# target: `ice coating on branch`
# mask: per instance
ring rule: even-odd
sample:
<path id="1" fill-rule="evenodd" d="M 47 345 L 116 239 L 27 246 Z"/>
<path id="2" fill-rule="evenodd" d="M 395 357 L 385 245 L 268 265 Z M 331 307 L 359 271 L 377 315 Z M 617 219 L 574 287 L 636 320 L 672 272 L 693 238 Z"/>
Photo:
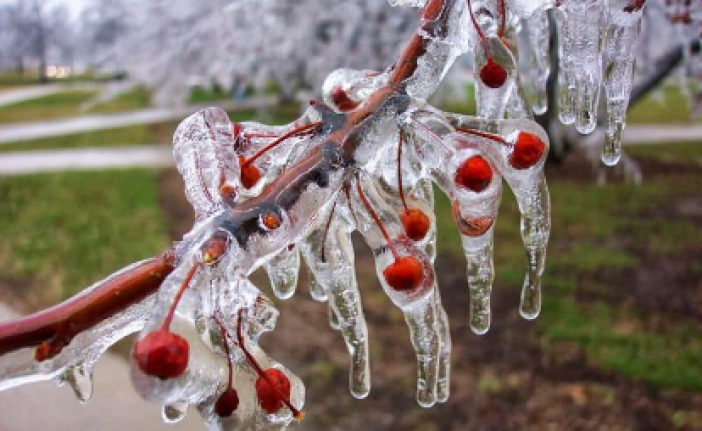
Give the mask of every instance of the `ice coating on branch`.
<path id="1" fill-rule="evenodd" d="M 0 356 L 1 388 L 52 378 L 70 384 L 81 401 L 90 399 L 92 367 L 99 355 L 120 338 L 141 330 L 131 356 L 131 379 L 142 397 L 162 405 L 165 422 L 180 422 L 192 404 L 212 430 L 247 429 L 280 430 L 303 417 L 304 385 L 292 372 L 270 357 L 258 346 L 261 335 L 274 329 L 279 311 L 248 278 L 258 267 L 267 271 L 273 294 L 286 300 L 296 292 L 301 257 L 311 271 L 311 295 L 328 306 L 330 326 L 339 332 L 350 355 L 349 390 L 354 397 L 365 398 L 371 390 L 369 338 L 355 271 L 355 251 L 350 237 L 356 230 L 373 252 L 377 276 L 385 294 L 403 312 L 417 360 L 416 398 L 424 408 L 449 399 L 451 341 L 448 317 L 442 305 L 434 266 L 437 250 L 437 221 L 434 211 L 434 185 L 448 196 L 465 255 L 470 308 L 464 317 L 476 334 L 484 334 L 491 325 L 490 297 L 494 278 L 494 229 L 505 181 L 518 201 L 527 264 L 519 313 L 528 320 L 537 317 L 541 307 L 541 285 L 550 230 L 550 198 L 543 170 L 550 146 L 546 132 L 530 117 L 547 109 L 546 82 L 550 73 L 548 9 L 554 9 L 561 41 L 561 118 L 588 133 L 596 123 L 597 99 L 603 81 L 608 107 L 607 161 L 615 161 L 629 93 L 644 1 L 596 0 L 531 1 L 525 0 L 389 0 L 393 6 L 421 8 L 418 28 L 396 63 L 377 68 L 383 72 L 345 68 L 330 73 L 321 90 L 322 97 L 290 124 L 272 126 L 254 122 L 232 123 L 222 109 L 207 108 L 183 120 L 174 137 L 174 157 L 198 221 L 175 249 L 172 270 L 153 295 L 104 317 L 99 324 L 66 339 L 57 335 Z M 458 56 L 473 50 L 478 116 L 466 116 L 444 112 L 426 103 Z M 518 33 L 526 28 L 531 58 L 528 79 L 520 78 L 518 67 Z M 263 2 L 257 10 L 266 22 L 292 7 Z M 677 16 L 689 12 L 689 21 L 699 20 L 699 9 L 671 10 Z M 530 106 L 524 86 L 532 86 L 535 102 Z M 136 269 L 131 266 L 116 275 L 128 277 Z M 198 8 L 192 5 L 182 15 L 189 18 Z M 699 51 L 689 51 L 688 58 L 699 61 Z M 9 328 L 0 326 L 0 346 Z M 688 73 L 698 73 L 690 59 Z"/>

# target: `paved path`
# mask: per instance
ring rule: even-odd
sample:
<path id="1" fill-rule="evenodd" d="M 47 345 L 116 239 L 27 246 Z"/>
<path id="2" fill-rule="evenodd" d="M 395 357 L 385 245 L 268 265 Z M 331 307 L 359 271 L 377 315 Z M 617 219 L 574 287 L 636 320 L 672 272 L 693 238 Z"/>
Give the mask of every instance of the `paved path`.
<path id="1" fill-rule="evenodd" d="M 640 144 L 672 142 L 702 141 L 702 124 L 697 125 L 680 125 L 676 126 L 666 125 L 636 125 L 628 126 L 624 132 L 624 142 Z"/>
<path id="2" fill-rule="evenodd" d="M 46 84 L 19 88 L 0 92 L 0 108 L 27 100 L 43 97 L 67 91 L 83 90 L 90 91 L 98 88 L 98 85 L 94 84 L 76 84 L 72 85 L 68 84 Z"/>
<path id="3" fill-rule="evenodd" d="M 5 431 L 160 431 L 204 431 L 205 427 L 200 419 L 199 414 L 192 408 L 185 420 L 177 425 L 166 425 L 161 421 L 160 407 L 142 400 L 131 387 L 126 360 L 120 357 L 107 352 L 96 364 L 93 399 L 85 405 L 81 405 L 75 398 L 71 389 L 67 386 L 59 388 L 52 382 L 34 383 L 0 392 L 0 430 Z M 14 312 L 0 303 L 0 320 L 8 320 L 16 316 Z"/>
<path id="4" fill-rule="evenodd" d="M 16 123 L 0 126 L 0 144 L 12 142 L 67 135 L 91 131 L 109 129 L 136 125 L 151 124 L 174 120 L 180 120 L 205 107 L 216 105 L 226 110 L 256 109 L 275 103 L 276 98 L 272 95 L 247 99 L 243 102 L 225 101 L 214 102 L 208 105 L 193 105 L 172 109 L 152 109 L 105 115 L 88 115 L 53 121 L 26 123 Z"/>
<path id="5" fill-rule="evenodd" d="M 174 161 L 171 147 L 164 145 L 151 145 L 153 146 L 101 148 L 87 148 L 51 151 L 33 151 L 0 153 L 0 174 L 5 176 L 14 175 L 56 171 L 96 169 L 138 167 L 160 167 L 173 165 Z"/>

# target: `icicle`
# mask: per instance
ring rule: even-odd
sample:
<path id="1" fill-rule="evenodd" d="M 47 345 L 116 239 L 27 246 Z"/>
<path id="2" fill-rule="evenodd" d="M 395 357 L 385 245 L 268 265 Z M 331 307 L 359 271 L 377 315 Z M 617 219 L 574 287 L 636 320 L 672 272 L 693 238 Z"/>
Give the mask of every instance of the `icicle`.
<path id="1" fill-rule="evenodd" d="M 560 48 L 561 60 L 561 70 L 559 74 L 559 83 L 561 102 L 561 119 L 565 125 L 574 121 L 579 132 L 588 133 L 593 131 L 597 123 L 597 109 L 602 78 L 602 58 L 603 34 L 605 27 L 605 2 L 601 0 L 562 0 L 556 9 L 560 33 L 562 37 Z"/>
<path id="2" fill-rule="evenodd" d="M 337 317 L 339 329 L 343 336 L 351 358 L 350 381 L 350 391 L 355 398 L 364 398 L 369 394 L 371 385 L 368 344 L 368 332 L 361 304 L 361 300 L 356 281 L 353 249 L 351 241 L 351 230 L 342 226 L 332 226 L 328 235 L 329 245 L 333 251 L 328 258 L 334 268 L 330 285 L 330 306 L 333 310 L 332 315 Z"/>
<path id="3" fill-rule="evenodd" d="M 352 395 L 357 398 L 365 398 L 370 392 L 370 373 L 368 343 L 368 334 L 356 280 L 353 248 L 350 235 L 354 228 L 342 214 L 348 211 L 340 207 L 342 203 L 338 202 L 327 212 L 322 215 L 319 229 L 312 232 L 301 244 L 303 254 L 314 275 L 314 279 L 320 281 L 316 284 L 322 288 L 329 302 L 330 325 L 341 332 L 351 357 L 349 384 Z"/>
<path id="4" fill-rule="evenodd" d="M 418 366 L 417 401 L 420 406 L 427 408 L 433 406 L 437 400 L 437 388 L 439 381 L 439 358 L 440 344 L 437 329 L 437 314 L 434 299 L 430 297 L 414 304 L 410 308 L 403 309 L 404 315 L 410 331 L 410 336 L 417 358 Z"/>
<path id="5" fill-rule="evenodd" d="M 81 403 L 85 404 L 91 399 L 93 391 L 92 371 L 92 366 L 85 363 L 80 363 L 68 368 L 64 374 L 62 380 L 69 384 L 73 390 L 77 398 Z"/>
<path id="6" fill-rule="evenodd" d="M 187 415 L 187 411 L 190 404 L 183 402 L 177 402 L 175 403 L 167 404 L 163 406 L 162 411 L 162 417 L 165 423 L 170 424 L 175 424 L 182 421 Z"/>
<path id="7" fill-rule="evenodd" d="M 494 277 L 493 252 L 493 227 L 481 237 L 477 238 L 464 235 L 461 237 L 467 262 L 467 278 L 470 289 L 470 327 L 475 334 L 482 335 L 488 331 L 491 323 L 491 317 L 490 298 Z"/>
<path id="8" fill-rule="evenodd" d="M 272 289 L 276 296 L 281 299 L 288 299 L 294 295 L 297 286 L 300 263 L 300 255 L 297 247 L 289 247 L 285 248 L 277 255 L 264 264 L 265 269 L 270 279 Z"/>
<path id="9" fill-rule="evenodd" d="M 547 11 L 538 8 L 530 17 L 526 19 L 527 36 L 529 41 L 530 51 L 530 67 L 527 75 L 529 83 L 535 96 L 531 103 L 532 108 L 534 113 L 538 115 L 544 114 L 548 108 L 548 104 L 547 83 L 551 68 L 550 59 L 550 24 Z"/>
<path id="10" fill-rule="evenodd" d="M 634 73 L 635 55 L 638 49 L 638 36 L 641 28 L 642 10 L 632 11 L 626 8 L 631 0 L 609 0 L 608 25 L 604 52 L 605 58 L 605 70 L 604 83 L 607 106 L 607 121 L 602 159 L 604 165 L 613 166 L 620 160 L 622 135 L 625 125 L 625 118 L 631 92 Z"/>
<path id="11" fill-rule="evenodd" d="M 444 403 L 449 399 L 450 393 L 451 358 L 452 344 L 448 316 L 442 304 L 438 288 L 435 284 L 434 288 L 435 292 L 435 305 L 437 317 L 437 331 L 439 339 L 439 344 L 440 348 L 439 353 L 437 387 L 436 398 L 437 402 Z"/>

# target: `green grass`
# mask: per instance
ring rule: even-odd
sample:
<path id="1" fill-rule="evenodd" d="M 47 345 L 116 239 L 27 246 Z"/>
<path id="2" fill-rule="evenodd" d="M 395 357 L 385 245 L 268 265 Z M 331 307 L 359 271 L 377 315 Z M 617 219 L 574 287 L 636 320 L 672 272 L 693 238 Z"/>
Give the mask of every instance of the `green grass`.
<path id="1" fill-rule="evenodd" d="M 630 108 L 627 118 L 628 124 L 683 124 L 698 121 L 690 116 L 689 104 L 686 98 L 677 86 L 667 85 L 648 95 Z"/>
<path id="2" fill-rule="evenodd" d="M 51 120 L 64 117 L 80 115 L 82 114 L 80 106 L 94 97 L 95 93 L 91 91 L 79 90 L 73 90 L 38 98 L 24 101 L 0 108 L 0 123 L 4 124 L 20 122 L 27 122 Z"/>
<path id="3" fill-rule="evenodd" d="M 214 86 L 210 88 L 200 86 L 196 86 L 191 89 L 190 94 L 189 102 L 193 104 L 199 104 L 224 100 L 229 99 L 232 97 L 231 93 L 225 90 L 218 86 Z"/>
<path id="4" fill-rule="evenodd" d="M 601 303 L 590 304 L 583 306 L 568 298 L 551 297 L 546 298 L 541 319 L 546 322 L 541 325 L 545 334 L 544 339 L 547 349 L 557 349 L 557 344 L 572 343 L 585 350 L 592 365 L 632 377 L 660 387 L 691 389 L 702 393 L 702 374 L 699 367 L 702 362 L 702 339 L 698 336 L 702 327 L 693 323 L 676 325 L 662 330 L 647 329 L 644 322 L 633 313 Z"/>
<path id="5" fill-rule="evenodd" d="M 150 106 L 150 93 L 142 87 L 137 87 L 127 92 L 121 94 L 110 100 L 88 107 L 88 103 L 98 94 L 94 91 L 82 90 L 72 90 L 20 102 L 0 108 L 0 124 L 23 122 L 45 121 L 90 114 L 105 114 L 142 109 Z"/>
<path id="6" fill-rule="evenodd" d="M 661 162 L 690 164 L 702 166 L 702 138 L 697 142 L 679 143 L 672 145 L 663 144 L 659 145 L 632 145 L 625 148 L 626 152 L 639 159 L 656 160 Z"/>
<path id="7" fill-rule="evenodd" d="M 135 169 L 86 172 L 77 172 L 0 178 L 0 239 L 0 277 L 23 280 L 41 284 L 43 290 L 59 293 L 61 297 L 67 297 L 125 265 L 154 255 L 169 244 L 158 199 L 157 172 Z"/>
<path id="8" fill-rule="evenodd" d="M 145 87 L 133 87 L 130 91 L 120 94 L 113 98 L 96 105 L 87 110 L 86 113 L 91 114 L 104 114 L 134 110 L 145 109 L 151 106 L 151 94 Z"/>
<path id="9" fill-rule="evenodd" d="M 610 275 L 626 276 L 636 284 L 635 274 L 642 265 L 650 265 L 651 259 L 681 260 L 702 279 L 702 266 L 689 257 L 702 255 L 702 229 L 698 220 L 675 212 L 681 201 L 698 199 L 702 184 L 700 169 L 683 171 L 672 169 L 667 173 L 648 176 L 641 186 L 626 184 L 611 184 L 600 186 L 594 183 L 569 181 L 566 174 L 550 181 L 552 204 L 552 233 L 543 285 L 545 297 L 538 328 L 544 343 L 555 356 L 562 346 L 575 346 L 584 352 L 592 366 L 622 374 L 660 387 L 689 389 L 702 392 L 702 377 L 699 366 L 702 362 L 702 340 L 698 336 L 702 327 L 697 321 L 677 316 L 674 324 L 651 328 L 647 319 L 666 321 L 671 317 L 662 312 L 648 311 L 654 315 L 640 314 L 623 300 L 616 301 L 616 288 Z M 505 190 L 495 232 L 496 288 L 520 289 L 526 264 L 519 234 L 519 213 L 512 194 Z M 635 158 L 688 164 L 702 155 L 702 147 L 697 144 L 630 147 Z M 452 219 L 449 201 L 437 190 L 436 210 L 440 251 L 462 259 L 463 250 Z M 593 305 L 582 300 L 584 294 L 609 299 Z M 635 331 L 623 330 L 633 326 Z M 674 285 L 660 287 L 674 289 Z"/>

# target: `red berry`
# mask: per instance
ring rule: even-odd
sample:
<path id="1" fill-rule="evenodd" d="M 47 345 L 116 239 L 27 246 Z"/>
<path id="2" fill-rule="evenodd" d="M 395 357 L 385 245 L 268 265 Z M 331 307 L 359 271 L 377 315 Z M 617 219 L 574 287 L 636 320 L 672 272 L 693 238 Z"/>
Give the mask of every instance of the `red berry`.
<path id="1" fill-rule="evenodd" d="M 134 349 L 133 356 L 141 370 L 146 374 L 164 379 L 177 377 L 183 374 L 187 368 L 189 357 L 189 346 L 187 341 L 182 337 L 169 331 L 164 329 L 151 332 L 144 338 L 136 342 Z"/>
<path id="2" fill-rule="evenodd" d="M 248 189 L 254 187 L 261 177 L 261 174 L 258 168 L 257 168 L 252 164 L 246 164 L 246 159 L 240 156 L 239 161 L 241 168 L 241 182 L 244 187 Z"/>
<path id="3" fill-rule="evenodd" d="M 289 399 L 291 390 L 291 385 L 289 380 L 283 372 L 277 369 L 271 368 L 264 371 L 267 379 L 260 375 L 255 383 L 255 389 L 261 406 L 268 414 L 273 414 L 280 410 L 284 404 L 284 399 Z M 269 380 L 279 389 L 277 390 L 269 384 Z"/>
<path id="4" fill-rule="evenodd" d="M 343 112 L 350 111 L 356 108 L 360 103 L 353 101 L 343 89 L 340 84 L 333 87 L 331 94 L 331 98 L 333 102 L 339 110 Z"/>
<path id="5" fill-rule="evenodd" d="M 398 257 L 391 265 L 384 269 L 383 274 L 388 284 L 396 291 L 410 291 L 415 289 L 422 282 L 424 275 L 424 270 L 420 261 L 416 258 L 412 256 Z"/>
<path id="6" fill-rule="evenodd" d="M 482 156 L 477 155 L 469 158 L 460 165 L 455 174 L 455 182 L 460 186 L 471 190 L 475 192 L 480 192 L 486 189 L 492 180 L 493 175 L 493 171 L 490 165 Z"/>
<path id="7" fill-rule="evenodd" d="M 507 78 L 507 74 L 506 70 L 491 58 L 488 59 L 487 63 L 481 68 L 480 73 L 480 79 L 487 87 L 495 89 L 500 88 L 505 82 Z"/>
<path id="8" fill-rule="evenodd" d="M 237 410 L 239 403 L 239 399 L 238 394 L 236 390 L 231 387 L 221 394 L 215 404 L 214 409 L 217 415 L 224 418 L 229 417 Z"/>
<path id="9" fill-rule="evenodd" d="M 400 217 L 406 233 L 408 237 L 415 241 L 420 241 L 425 237 L 429 229 L 430 221 L 429 217 L 422 211 L 416 208 L 408 208 L 401 213 Z"/>
<path id="10" fill-rule="evenodd" d="M 539 137 L 533 134 L 525 132 L 520 132 L 518 136 L 512 153 L 509 160 L 511 166 L 517 169 L 526 169 L 536 164 L 541 158 L 545 150 L 545 144 Z"/>

